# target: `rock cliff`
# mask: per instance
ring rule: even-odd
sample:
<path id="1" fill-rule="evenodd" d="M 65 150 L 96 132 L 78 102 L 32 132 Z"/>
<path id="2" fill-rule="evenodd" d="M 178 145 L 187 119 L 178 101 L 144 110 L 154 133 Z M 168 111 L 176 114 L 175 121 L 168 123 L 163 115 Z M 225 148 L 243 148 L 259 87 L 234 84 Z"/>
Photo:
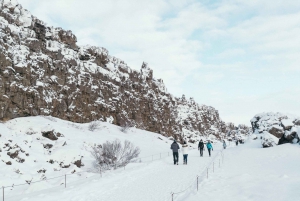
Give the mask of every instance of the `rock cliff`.
<path id="1" fill-rule="evenodd" d="M 168 92 L 162 80 L 153 78 L 153 72 L 147 63 L 143 63 L 140 71 L 133 70 L 123 61 L 110 55 L 105 48 L 90 46 L 78 46 L 76 36 L 70 31 L 66 31 L 61 28 L 49 27 L 42 21 L 32 15 L 14 0 L 0 0 L 0 120 L 6 120 L 19 117 L 42 115 L 48 115 L 75 122 L 82 123 L 100 119 L 104 121 L 110 120 L 114 124 L 121 126 L 130 124 L 142 129 L 163 134 L 167 136 L 172 136 L 179 140 L 196 135 L 219 135 L 226 132 L 226 126 L 220 118 L 217 110 L 209 106 L 197 104 L 193 99 L 179 98 L 173 96 Z"/>

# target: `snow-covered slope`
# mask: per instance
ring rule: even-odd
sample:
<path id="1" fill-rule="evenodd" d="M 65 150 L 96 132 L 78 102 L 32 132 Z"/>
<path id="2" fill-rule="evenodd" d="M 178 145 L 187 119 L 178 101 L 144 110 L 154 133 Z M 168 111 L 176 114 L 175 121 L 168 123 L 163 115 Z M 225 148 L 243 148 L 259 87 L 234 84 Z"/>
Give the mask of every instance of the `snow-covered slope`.
<path id="1" fill-rule="evenodd" d="M 221 119 L 217 110 L 212 107 L 196 103 L 192 98 L 188 99 L 175 97 L 168 92 L 162 80 L 153 77 L 153 72 L 147 63 L 143 63 L 140 71 L 133 70 L 122 60 L 110 55 L 105 48 L 90 46 L 76 46 L 77 39 L 73 32 L 49 26 L 44 22 L 33 16 L 15 0 L 0 0 L 0 118 L 4 120 L 27 116 L 48 115 L 79 123 L 84 123 L 96 120 L 106 121 L 108 118 L 114 125 L 133 125 L 139 128 L 173 137 L 181 141 L 188 137 L 210 135 L 220 136 L 225 132 L 224 123 Z"/>
<path id="2" fill-rule="evenodd" d="M 296 115 L 268 112 L 270 113 L 263 113 L 255 115 L 251 120 L 252 127 L 253 133 L 258 134 L 262 134 L 258 136 L 264 138 L 262 143 L 264 147 L 268 147 L 273 146 L 276 144 L 293 143 L 298 143 L 300 134 L 300 117 L 294 116 Z"/>
<path id="3" fill-rule="evenodd" d="M 125 133 L 120 131 L 120 127 L 102 121 L 99 128 L 94 131 L 88 131 L 89 124 L 79 124 L 66 121 L 51 117 L 45 117 L 39 116 L 37 117 L 31 117 L 19 118 L 2 123 L 0 125 L 0 182 L 2 186 L 9 186 L 26 183 L 33 183 L 36 181 L 47 179 L 66 174 L 75 174 L 71 178 L 76 180 L 94 175 L 93 173 L 85 173 L 77 175 L 78 172 L 88 171 L 95 172 L 94 163 L 94 159 L 90 152 L 92 146 L 117 139 L 122 141 L 129 140 L 141 149 L 140 157 L 143 162 L 152 160 L 152 155 L 155 155 L 154 160 L 159 158 L 161 152 L 165 158 L 170 150 L 170 144 L 172 141 L 166 138 L 161 135 L 134 128 L 132 128 Z M 51 181 L 40 184 L 19 187 L 18 193 L 34 191 L 35 188 L 42 189 L 60 185 L 64 178 L 61 178 L 51 183 Z M 46 132 L 53 133 L 57 138 L 50 138 L 44 137 Z"/>

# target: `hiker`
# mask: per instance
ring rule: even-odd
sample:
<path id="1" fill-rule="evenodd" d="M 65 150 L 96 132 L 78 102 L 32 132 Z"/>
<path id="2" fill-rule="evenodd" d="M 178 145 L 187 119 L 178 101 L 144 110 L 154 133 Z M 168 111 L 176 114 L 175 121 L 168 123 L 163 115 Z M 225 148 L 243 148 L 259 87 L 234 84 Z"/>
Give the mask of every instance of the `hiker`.
<path id="1" fill-rule="evenodd" d="M 209 153 L 209 157 L 211 157 L 211 149 L 213 152 L 213 147 L 210 141 L 208 140 L 207 144 L 206 145 Z"/>
<path id="2" fill-rule="evenodd" d="M 223 140 L 223 147 L 225 150 L 227 146 L 225 140 Z"/>
<path id="3" fill-rule="evenodd" d="M 179 158 L 178 151 L 180 148 L 175 139 L 171 146 L 172 152 L 173 150 L 173 155 L 174 165 L 177 163 L 178 166 L 178 160 Z"/>
<path id="4" fill-rule="evenodd" d="M 238 138 L 236 141 L 236 146 L 238 146 Z"/>
<path id="5" fill-rule="evenodd" d="M 188 145 L 185 141 L 184 144 L 182 146 L 183 160 L 183 164 L 186 164 L 187 165 L 188 149 Z"/>
<path id="6" fill-rule="evenodd" d="M 203 157 L 204 144 L 202 140 L 203 139 L 201 139 L 198 145 L 198 150 L 200 150 L 200 157 Z"/>

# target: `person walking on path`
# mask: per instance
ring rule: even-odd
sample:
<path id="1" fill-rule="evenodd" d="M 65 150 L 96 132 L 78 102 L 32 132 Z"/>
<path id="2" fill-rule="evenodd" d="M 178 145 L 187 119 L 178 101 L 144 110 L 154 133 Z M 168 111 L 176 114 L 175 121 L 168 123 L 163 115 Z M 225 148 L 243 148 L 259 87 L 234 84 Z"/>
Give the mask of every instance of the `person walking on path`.
<path id="1" fill-rule="evenodd" d="M 183 164 L 186 164 L 187 165 L 188 149 L 188 145 L 185 141 L 184 144 L 182 146 L 183 160 Z"/>
<path id="2" fill-rule="evenodd" d="M 238 146 L 238 139 L 236 139 L 236 146 Z"/>
<path id="3" fill-rule="evenodd" d="M 172 152 L 173 150 L 173 155 L 174 165 L 177 163 L 178 166 L 178 160 L 179 158 L 178 151 L 180 148 L 175 139 L 171 146 Z"/>
<path id="4" fill-rule="evenodd" d="M 210 141 L 208 140 L 207 144 L 206 145 L 209 153 L 209 157 L 211 157 L 211 149 L 213 152 L 213 147 Z"/>
<path id="5" fill-rule="evenodd" d="M 202 140 L 203 139 L 201 139 L 198 145 L 198 150 L 200 150 L 200 157 L 203 157 L 204 144 Z"/>
<path id="6" fill-rule="evenodd" d="M 225 150 L 227 146 L 225 140 L 223 140 L 223 147 Z"/>

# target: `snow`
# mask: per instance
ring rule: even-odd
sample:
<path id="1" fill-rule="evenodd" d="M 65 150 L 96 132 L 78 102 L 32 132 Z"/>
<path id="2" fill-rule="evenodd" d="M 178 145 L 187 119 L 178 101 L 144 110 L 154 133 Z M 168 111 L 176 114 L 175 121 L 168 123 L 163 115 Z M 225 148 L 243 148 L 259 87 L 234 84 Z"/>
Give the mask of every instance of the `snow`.
<path id="1" fill-rule="evenodd" d="M 198 192 L 194 189 L 179 197 L 176 201 L 194 201 L 202 200 L 219 201 L 219 200 L 226 201 L 236 200 L 243 201 L 272 200 L 280 201 L 293 200 L 299 200 L 300 194 L 299 188 L 300 178 L 299 168 L 300 162 L 299 160 L 295 160 L 295 156 L 299 156 L 300 152 L 299 145 L 286 144 L 272 148 L 262 149 L 259 140 L 252 140 L 241 146 L 235 148 L 227 149 L 224 153 L 224 164 L 213 174 L 207 179 L 201 181 Z"/>
<path id="2" fill-rule="evenodd" d="M 281 122 L 284 126 L 285 127 L 290 127 L 294 126 L 293 119 L 285 119 L 281 120 Z"/>
<path id="3" fill-rule="evenodd" d="M 299 160 L 295 160 L 295 156 L 300 154 L 299 145 L 288 144 L 267 149 L 262 149 L 259 140 L 251 140 L 255 137 L 250 137 L 245 144 L 237 146 L 227 141 L 228 148 L 224 152 L 224 163 L 220 157 L 221 143 L 214 144 L 213 157 L 208 157 L 206 150 L 203 157 L 199 157 L 199 151 L 194 147 L 190 147 L 188 159 L 188 165 L 182 165 L 182 156 L 179 152 L 179 165 L 173 165 L 172 157 L 169 148 L 172 141 L 156 139 L 157 134 L 134 129 L 127 134 L 119 133 L 116 127 L 110 124 L 104 123 L 101 129 L 106 131 L 101 134 L 91 133 L 83 135 L 87 141 L 92 136 L 98 139 L 112 135 L 122 138 L 126 137 L 140 146 L 146 156 L 141 163 L 130 163 L 126 168 L 106 172 L 101 175 L 93 173 L 72 174 L 67 176 L 67 188 L 64 187 L 64 176 L 52 180 L 31 184 L 26 188 L 16 187 L 12 190 L 15 194 L 7 190 L 8 195 L 5 200 L 12 201 L 38 201 L 42 198 L 46 201 L 60 200 L 73 201 L 92 200 L 90 201 L 105 200 L 110 201 L 127 200 L 134 201 L 171 200 L 171 192 L 184 192 L 174 195 L 174 201 L 187 201 L 206 200 L 217 201 L 221 200 L 225 201 L 238 200 L 244 201 L 259 200 L 274 200 L 278 201 L 291 200 L 296 200 L 300 197 L 299 184 L 300 180 L 299 173 Z M 66 122 L 56 119 L 56 125 L 62 126 Z M 199 191 L 196 190 L 196 180 L 199 175 Z M 85 125 L 78 125 L 81 132 L 85 131 Z M 151 156 L 158 151 L 163 151 L 162 155 L 158 154 Z M 209 167 L 209 175 L 207 179 L 206 175 L 207 167 Z M 80 136 L 78 131 L 77 136 L 73 135 L 78 141 Z M 38 116 L 39 121 L 49 123 Z M 22 179 L 30 180 L 32 178 L 27 176 Z M 64 155 L 72 155 L 72 152 Z M 88 146 L 86 141 L 84 147 Z"/>
<path id="4" fill-rule="evenodd" d="M 0 140 L 0 146 L 2 150 L 0 153 L 0 166 L 1 170 L 0 177 L 0 181 L 2 185 L 7 186 L 15 184 L 25 183 L 24 177 L 29 177 L 36 181 L 40 180 L 44 176 L 47 178 L 59 176 L 74 170 L 78 171 L 85 171 L 93 169 L 93 159 L 90 153 L 90 147 L 96 143 L 102 143 L 108 140 L 113 140 L 117 138 L 122 141 L 126 139 L 132 142 L 141 148 L 141 157 L 161 153 L 167 153 L 169 150 L 169 144 L 170 140 L 160 135 L 133 128 L 125 134 L 120 131 L 119 127 L 106 122 L 102 122 L 99 129 L 93 132 L 88 130 L 88 124 L 77 124 L 51 117 L 29 117 L 25 118 L 19 118 L 0 124 L 1 135 Z M 17 163 L 16 159 L 12 159 L 6 154 L 7 148 L 3 148 L 8 142 L 10 146 L 18 145 L 25 153 L 19 152 L 19 157 L 26 160 L 24 163 Z M 65 137 L 60 137 L 55 141 L 42 137 L 41 132 L 51 130 L 62 133 Z M 74 160 L 82 159 L 84 166 L 80 169 L 73 164 Z M 58 162 L 63 162 L 66 165 L 71 165 L 70 168 L 61 168 Z M 48 150 L 43 147 L 44 144 L 53 144 L 52 148 Z M 41 169 L 48 170 L 42 175 L 36 172 Z M 47 162 L 51 159 L 58 163 L 51 164 Z M 11 190 L 11 193 L 17 194 L 22 192 Z M 5 165 L 7 161 L 12 161 L 12 165 Z M 15 170 L 20 170 L 22 175 L 15 173 Z M 158 139 L 159 135 L 163 140 Z M 62 146 L 66 141 L 67 145 Z M 10 149 L 11 152 L 16 149 Z M 27 152 L 30 156 L 26 156 Z"/>
<path id="5" fill-rule="evenodd" d="M 18 8 L 19 11 L 17 12 L 21 12 L 21 14 L 18 19 L 18 20 L 21 26 L 22 25 L 23 27 L 27 27 L 31 26 L 32 22 L 32 20 L 30 12 L 23 10 L 20 11 Z"/>
<path id="6" fill-rule="evenodd" d="M 3 6 L 7 6 L 9 8 L 13 8 L 17 6 L 18 5 L 18 1 L 16 0 L 3 0 Z"/>
<path id="7" fill-rule="evenodd" d="M 14 119 L 0 125 L 1 132 L 0 143 L 2 147 L 0 169 L 1 167 L 0 182 L 5 186 L 15 185 L 14 187 L 6 188 L 5 192 L 6 200 L 13 201 L 23 201 L 27 200 L 38 201 L 42 196 L 44 201 L 60 200 L 73 201 L 88 200 L 95 201 L 100 199 L 109 201 L 126 200 L 136 201 L 141 200 L 171 200 L 171 192 L 180 192 L 190 187 L 185 192 L 175 195 L 175 200 L 198 200 L 204 197 L 209 200 L 257 200 L 295 200 L 300 192 L 295 190 L 299 187 L 299 160 L 295 160 L 295 156 L 300 154 L 299 145 L 288 144 L 266 149 L 261 148 L 260 140 L 249 140 L 243 145 L 235 146 L 234 143 L 227 142 L 228 147 L 225 151 L 225 162 L 220 169 L 217 165 L 220 158 L 216 158 L 215 174 L 211 172 L 212 160 L 217 157 L 222 144 L 215 141 L 214 145 L 213 157 L 209 158 L 206 151 L 201 159 L 196 145 L 190 144 L 188 160 L 188 165 L 182 165 L 182 156 L 179 152 L 179 166 L 173 164 L 170 148 L 172 141 L 158 134 L 132 128 L 126 133 L 122 133 L 119 127 L 106 122 L 101 122 L 100 128 L 93 132 L 88 130 L 88 124 L 77 124 L 51 117 L 45 117 L 39 116 Z M 96 143 L 117 139 L 123 140 L 127 139 L 141 148 L 140 162 L 130 164 L 124 168 L 108 171 L 102 174 L 96 173 L 93 164 L 94 159 L 90 155 L 90 147 Z M 19 157 L 26 160 L 20 164 L 6 154 L 7 149 L 4 144 L 18 145 L 25 153 L 19 152 Z M 51 130 L 62 133 L 65 137 L 60 137 L 55 141 L 42 137 L 41 132 Z M 84 164 L 80 169 L 72 163 L 80 158 Z M 195 180 L 199 174 L 199 190 L 197 194 Z M 43 144 L 53 144 L 52 149 L 44 149 Z M 67 188 L 64 188 L 64 174 L 67 174 Z M 205 176 L 208 165 L 210 171 L 208 180 Z M 68 168 L 62 168 L 59 163 L 71 166 Z M 27 182 L 34 182 L 30 185 L 17 186 Z M 53 179 L 36 183 L 35 182 L 53 177 Z M 6 161 L 11 161 L 13 165 L 5 165 Z M 19 150 L 15 145 L 10 151 Z M 50 160 L 57 161 L 52 164 L 46 161 Z M 45 173 L 36 172 L 45 169 Z M 284 191 L 281 186 L 286 186 Z"/>

